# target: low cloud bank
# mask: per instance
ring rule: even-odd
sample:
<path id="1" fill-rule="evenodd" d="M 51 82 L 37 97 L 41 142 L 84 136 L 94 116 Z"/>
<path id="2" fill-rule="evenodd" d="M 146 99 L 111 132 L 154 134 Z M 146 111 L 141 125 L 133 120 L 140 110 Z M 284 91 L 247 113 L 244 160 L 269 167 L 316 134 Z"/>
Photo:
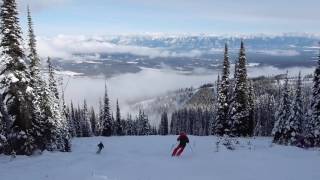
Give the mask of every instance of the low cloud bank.
<path id="1" fill-rule="evenodd" d="M 294 50 L 260 50 L 262 51 L 257 51 L 257 53 L 268 55 L 275 56 L 297 56 L 301 54 L 298 51 Z"/>
<path id="2" fill-rule="evenodd" d="M 192 87 L 190 86 L 197 87 L 203 84 L 213 82 L 216 80 L 219 72 L 215 71 L 208 71 L 203 74 L 198 73 L 191 75 L 184 74 L 171 70 L 165 69 L 161 70 L 149 69 L 143 69 L 141 72 L 133 74 L 123 74 L 106 80 L 108 88 L 108 93 L 112 102 L 113 108 L 114 108 L 116 100 L 118 99 L 122 108 L 122 114 L 125 115 L 131 111 L 130 106 L 129 105 L 134 102 L 138 102 L 150 98 L 165 94 L 167 92 L 181 88 Z M 68 86 L 65 91 L 65 95 L 67 102 L 72 100 L 75 104 L 82 103 L 85 97 L 88 103 L 88 104 L 97 108 L 99 105 L 99 98 L 103 97 L 104 91 L 105 79 L 101 78 L 79 77 L 64 77 L 65 82 L 69 81 Z M 315 68 L 301 68 L 297 67 L 286 69 L 281 69 L 271 66 L 267 66 L 265 67 L 250 67 L 248 70 L 249 77 L 255 77 L 263 75 L 268 76 L 282 74 L 288 70 L 290 76 L 296 76 L 301 71 L 304 76 L 313 72 Z"/>
<path id="3" fill-rule="evenodd" d="M 117 44 L 113 43 L 107 39 L 96 38 L 83 36 L 72 36 L 61 35 L 51 38 L 38 38 L 38 47 L 40 56 L 45 57 L 49 56 L 54 57 L 68 59 L 72 59 L 73 54 L 80 53 L 126 53 L 141 56 L 146 56 L 151 58 L 160 57 L 196 57 L 201 56 L 202 52 L 198 50 L 194 50 L 186 52 L 176 52 L 164 49 L 158 48 L 153 48 L 141 46 L 137 46 L 122 44 Z"/>

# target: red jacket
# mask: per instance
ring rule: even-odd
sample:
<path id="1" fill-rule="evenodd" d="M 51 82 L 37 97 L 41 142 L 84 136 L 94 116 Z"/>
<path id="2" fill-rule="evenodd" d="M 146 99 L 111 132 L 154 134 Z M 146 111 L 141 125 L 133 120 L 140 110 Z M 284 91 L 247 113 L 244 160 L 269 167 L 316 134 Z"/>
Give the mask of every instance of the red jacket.
<path id="1" fill-rule="evenodd" d="M 177 141 L 180 141 L 180 146 L 186 146 L 187 143 L 189 143 L 189 140 L 186 134 L 185 133 L 181 133 L 177 139 Z"/>

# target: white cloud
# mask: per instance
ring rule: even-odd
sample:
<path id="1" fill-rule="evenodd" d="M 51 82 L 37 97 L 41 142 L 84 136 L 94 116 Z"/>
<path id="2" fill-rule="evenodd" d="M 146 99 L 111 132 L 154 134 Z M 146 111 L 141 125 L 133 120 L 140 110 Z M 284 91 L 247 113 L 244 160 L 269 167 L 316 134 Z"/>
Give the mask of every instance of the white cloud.
<path id="1" fill-rule="evenodd" d="M 258 53 L 274 56 L 297 56 L 301 54 L 298 51 L 294 50 L 260 50 L 262 51 L 257 51 L 257 53 Z"/>
<path id="2" fill-rule="evenodd" d="M 196 57 L 202 55 L 201 51 L 197 50 L 193 50 L 189 52 L 185 52 L 179 53 L 171 51 L 158 48 L 153 48 L 140 46 L 136 46 L 116 44 L 110 42 L 106 39 L 99 37 L 95 38 L 83 36 L 73 36 L 59 35 L 53 38 L 38 38 L 38 45 L 39 53 L 41 57 L 48 57 L 46 56 L 64 58 L 66 59 L 71 58 L 74 53 L 129 53 L 135 55 L 143 56 L 147 56 L 152 58 L 157 57 Z"/>

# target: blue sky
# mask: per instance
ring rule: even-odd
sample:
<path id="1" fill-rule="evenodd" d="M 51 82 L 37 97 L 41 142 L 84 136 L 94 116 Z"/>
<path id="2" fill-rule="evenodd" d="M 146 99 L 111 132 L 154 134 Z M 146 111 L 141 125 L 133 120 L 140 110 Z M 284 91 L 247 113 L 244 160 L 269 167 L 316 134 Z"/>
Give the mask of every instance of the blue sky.
<path id="1" fill-rule="evenodd" d="M 159 32 L 168 33 L 209 33 L 226 34 L 239 33 L 243 34 L 250 33 L 271 33 L 294 32 L 319 32 L 320 26 L 320 0 L 270 0 L 266 1 L 250 0 L 243 0 L 239 1 L 233 0 L 18 0 L 20 8 L 20 16 L 22 25 L 25 25 L 25 8 L 28 3 L 31 7 L 37 34 L 43 36 L 52 36 L 60 34 L 81 35 L 96 35 L 126 33 L 144 33 L 148 32 L 153 33 Z"/>

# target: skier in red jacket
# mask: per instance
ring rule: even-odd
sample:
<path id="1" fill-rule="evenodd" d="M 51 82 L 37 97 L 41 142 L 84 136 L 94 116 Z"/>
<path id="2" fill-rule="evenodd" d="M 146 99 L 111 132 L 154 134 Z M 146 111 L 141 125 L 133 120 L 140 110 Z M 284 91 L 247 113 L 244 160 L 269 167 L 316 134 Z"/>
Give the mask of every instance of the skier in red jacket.
<path id="1" fill-rule="evenodd" d="M 189 140 L 186 134 L 187 133 L 181 132 L 178 138 L 177 137 L 177 141 L 181 142 L 179 144 L 174 150 L 172 154 L 172 156 L 180 156 L 182 153 L 184 149 L 185 148 L 187 143 L 189 143 Z"/>

